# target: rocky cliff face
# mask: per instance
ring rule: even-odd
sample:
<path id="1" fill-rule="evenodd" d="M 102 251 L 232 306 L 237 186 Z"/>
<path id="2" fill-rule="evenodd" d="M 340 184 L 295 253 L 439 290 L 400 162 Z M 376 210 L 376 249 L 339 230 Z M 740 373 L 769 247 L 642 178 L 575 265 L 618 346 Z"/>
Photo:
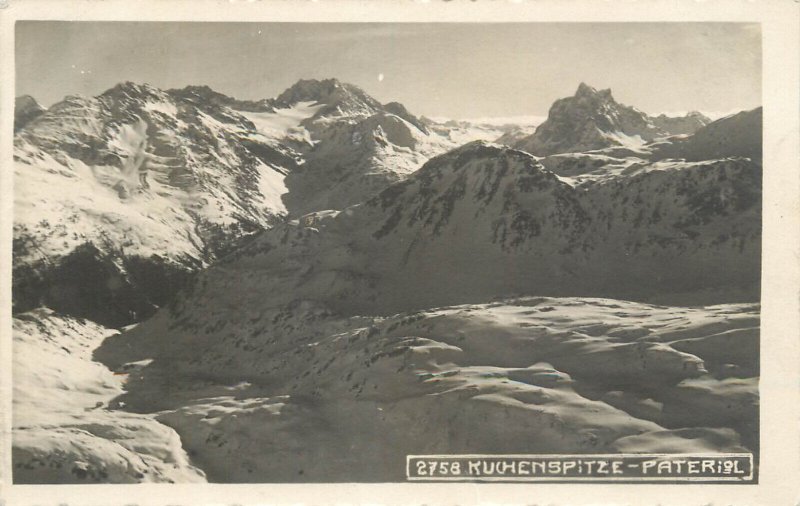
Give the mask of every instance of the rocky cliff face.
<path id="1" fill-rule="evenodd" d="M 14 111 L 14 132 L 17 132 L 30 122 L 46 111 L 44 110 L 33 97 L 25 95 L 27 96 L 16 97 Z"/>
<path id="2" fill-rule="evenodd" d="M 541 156 L 563 153 L 582 152 L 618 146 L 627 147 L 636 147 L 659 138 L 680 133 L 692 133 L 707 122 L 707 118 L 697 113 L 690 113 L 684 118 L 670 118 L 664 115 L 653 118 L 633 107 L 622 105 L 615 101 L 610 90 L 597 90 L 581 82 L 574 96 L 557 100 L 550 109 L 547 120 L 531 135 L 515 142 L 514 147 Z"/>

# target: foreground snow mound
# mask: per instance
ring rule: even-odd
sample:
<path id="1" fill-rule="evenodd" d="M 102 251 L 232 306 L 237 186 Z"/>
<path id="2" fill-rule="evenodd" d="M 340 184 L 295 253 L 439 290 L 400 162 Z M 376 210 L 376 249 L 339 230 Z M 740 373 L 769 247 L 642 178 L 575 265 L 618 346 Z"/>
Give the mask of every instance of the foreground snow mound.
<path id="1" fill-rule="evenodd" d="M 663 307 L 608 299 L 550 298 L 520 298 L 480 304 L 432 309 L 386 317 L 364 316 L 342 317 L 317 303 L 296 301 L 281 307 L 266 307 L 221 320 L 213 326 L 187 319 L 158 318 L 132 331 L 107 339 L 96 356 L 117 371 L 128 361 L 156 359 L 126 384 L 126 393 L 118 399 L 135 412 L 159 412 L 159 420 L 175 429 L 211 482 L 404 481 L 405 454 L 494 453 L 723 452 L 757 450 L 758 305 L 739 304 L 697 308 Z"/>
<path id="2" fill-rule="evenodd" d="M 59 315 L 48 309 L 38 309 L 18 316 L 13 321 L 14 340 L 13 445 L 13 477 L 15 483 L 91 483 L 190 482 L 204 481 L 204 474 L 189 463 L 188 458 L 175 431 L 157 422 L 149 415 L 139 415 L 121 411 L 121 405 L 112 401 L 122 393 L 125 378 L 130 374 L 136 374 L 137 364 L 126 366 L 124 374 L 115 375 L 101 364 L 92 360 L 92 352 L 106 337 L 116 332 L 89 322 Z"/>
<path id="3" fill-rule="evenodd" d="M 547 120 L 539 126 L 533 134 L 516 141 L 512 146 L 539 156 L 563 153 L 581 152 L 613 147 L 639 148 L 646 142 L 670 135 L 682 133 L 691 133 L 706 124 L 708 119 L 697 113 L 691 113 L 683 118 L 670 118 L 663 115 L 653 118 L 633 107 L 622 105 L 615 101 L 610 90 L 597 90 L 581 82 L 574 96 L 557 100 L 550 109 Z"/>

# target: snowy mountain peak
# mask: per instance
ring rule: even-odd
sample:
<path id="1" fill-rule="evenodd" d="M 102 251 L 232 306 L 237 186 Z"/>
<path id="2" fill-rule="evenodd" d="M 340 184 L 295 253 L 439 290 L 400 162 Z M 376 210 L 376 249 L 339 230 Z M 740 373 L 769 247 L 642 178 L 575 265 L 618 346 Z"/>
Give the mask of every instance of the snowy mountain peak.
<path id="1" fill-rule="evenodd" d="M 135 83 L 130 81 L 126 81 L 118 84 L 104 92 L 99 96 L 108 98 L 119 99 L 126 97 L 130 98 L 145 99 L 155 97 L 162 97 L 165 92 L 147 83 Z"/>
<path id="2" fill-rule="evenodd" d="M 429 131 L 422 120 L 410 113 L 404 105 L 398 102 L 391 102 L 383 105 L 384 110 L 401 118 L 415 126 L 424 133 L 428 133 Z"/>
<path id="3" fill-rule="evenodd" d="M 178 273 L 179 277 L 227 252 L 249 234 L 268 227 L 286 212 L 279 196 L 286 190 L 282 179 L 294 161 L 257 132 L 254 125 L 237 111 L 212 100 L 191 99 L 146 85 L 124 82 L 93 98 L 78 96 L 67 97 L 31 122 L 15 136 L 15 286 L 34 287 L 27 292 L 15 288 L 15 308 L 26 309 L 46 304 L 53 308 L 80 307 L 74 314 L 97 317 L 108 323 L 127 323 L 146 315 L 145 309 L 160 304 L 154 297 L 160 293 L 173 293 L 178 288 L 150 285 L 151 281 L 168 279 L 159 270 Z M 57 291 L 63 271 L 103 280 L 107 274 L 115 281 L 77 294 Z M 94 299 L 115 300 L 113 308 L 96 315 Z M 79 267 L 61 268 L 72 263 Z"/>
<path id="4" fill-rule="evenodd" d="M 278 96 L 273 103 L 277 108 L 289 108 L 301 103 L 310 102 L 326 106 L 317 112 L 316 117 L 363 116 L 369 116 L 381 110 L 381 104 L 363 90 L 357 86 L 334 79 L 317 80 L 313 79 L 303 79 L 293 85 Z"/>
<path id="5" fill-rule="evenodd" d="M 331 105 L 338 101 L 348 97 L 352 97 L 374 106 L 379 107 L 378 102 L 356 85 L 345 83 L 333 78 L 321 80 L 313 79 L 302 79 L 287 89 L 276 98 L 276 103 L 280 104 L 293 105 L 299 102 L 314 102 Z"/>
<path id="6" fill-rule="evenodd" d="M 171 89 L 166 92 L 171 96 L 197 104 L 203 104 L 224 107 L 229 107 L 237 111 L 256 112 L 274 112 L 270 99 L 252 100 L 240 100 L 219 92 L 206 85 L 191 85 L 180 89 Z"/>
<path id="7" fill-rule="evenodd" d="M 366 205 L 388 210 L 388 218 L 374 235 L 379 238 L 403 229 L 415 229 L 417 234 L 437 236 L 443 232 L 471 228 L 476 234 L 481 225 L 485 225 L 487 243 L 498 244 L 503 248 L 514 248 L 534 237 L 544 228 L 572 225 L 579 212 L 567 198 L 570 188 L 556 176 L 543 168 L 536 159 L 528 153 L 484 141 L 474 141 L 430 160 L 403 183 L 388 188 Z M 564 216 L 535 216 L 539 211 L 530 206 L 535 202 L 538 208 L 544 201 L 552 204 L 544 207 L 561 210 L 568 214 L 575 214 L 566 221 L 560 221 Z M 418 243 L 420 238 L 400 241 L 409 244 Z"/>
<path id="8" fill-rule="evenodd" d="M 192 97 L 209 101 L 224 100 L 231 100 L 231 97 L 225 95 L 214 90 L 207 85 L 190 85 L 180 89 L 172 89 L 167 92 L 171 94 L 188 98 Z"/>

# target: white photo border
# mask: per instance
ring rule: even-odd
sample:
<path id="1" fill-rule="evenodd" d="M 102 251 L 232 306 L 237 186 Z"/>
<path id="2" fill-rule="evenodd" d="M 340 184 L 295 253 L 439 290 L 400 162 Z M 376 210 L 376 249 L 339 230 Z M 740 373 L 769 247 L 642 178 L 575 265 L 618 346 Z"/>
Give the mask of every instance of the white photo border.
<path id="1" fill-rule="evenodd" d="M 710 504 L 787 505 L 800 503 L 800 269 L 800 169 L 798 159 L 800 149 L 800 3 L 795 0 L 480 0 L 476 1 L 404 0 L 135 0 L 0 0 L 0 245 L 0 375 L 3 447 L 0 451 L 0 501 L 12 505 L 142 505 L 361 504 L 546 504 L 705 505 Z M 13 214 L 12 160 L 14 89 L 14 23 L 18 20 L 132 21 L 361 22 L 744 22 L 761 24 L 763 57 L 764 167 L 761 364 L 760 395 L 761 402 L 759 483 L 750 485 L 646 484 L 475 483 L 184 485 L 11 485 L 11 245 Z"/>

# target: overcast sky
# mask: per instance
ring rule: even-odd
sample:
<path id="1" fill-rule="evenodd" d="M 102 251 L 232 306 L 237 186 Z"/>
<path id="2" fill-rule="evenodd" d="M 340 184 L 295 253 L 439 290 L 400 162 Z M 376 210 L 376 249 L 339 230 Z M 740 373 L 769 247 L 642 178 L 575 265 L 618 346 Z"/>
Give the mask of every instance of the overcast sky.
<path id="1" fill-rule="evenodd" d="M 545 115 L 554 99 L 573 94 L 581 80 L 597 88 L 611 88 L 616 100 L 651 113 L 698 110 L 718 113 L 761 106 L 761 46 L 759 25 L 726 23 L 634 23 L 407 24 L 185 23 L 56 22 L 25 21 L 16 23 L 17 95 L 30 94 L 47 107 L 69 94 L 96 95 L 122 81 L 145 82 L 165 89 L 200 83 L 243 100 L 274 97 L 299 79 L 335 77 L 358 85 L 382 102 L 401 101 L 415 114 L 459 118 L 498 116 Z"/>

